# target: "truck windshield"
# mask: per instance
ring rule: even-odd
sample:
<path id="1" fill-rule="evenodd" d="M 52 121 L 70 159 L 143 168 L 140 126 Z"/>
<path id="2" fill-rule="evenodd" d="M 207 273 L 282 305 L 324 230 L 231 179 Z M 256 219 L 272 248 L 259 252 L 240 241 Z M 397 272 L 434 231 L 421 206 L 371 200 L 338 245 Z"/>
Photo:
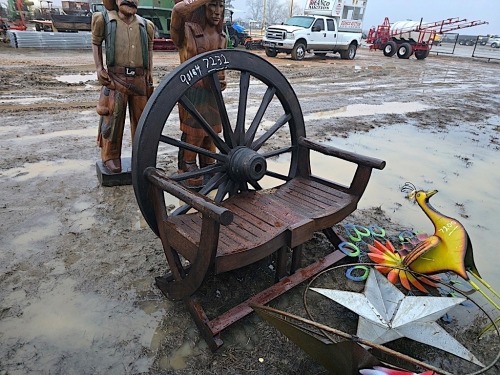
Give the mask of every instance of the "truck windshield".
<path id="1" fill-rule="evenodd" d="M 314 18 L 313 17 L 299 16 L 295 16 L 290 18 L 284 23 L 284 25 L 291 26 L 297 26 L 307 28 L 309 28 L 314 20 Z"/>

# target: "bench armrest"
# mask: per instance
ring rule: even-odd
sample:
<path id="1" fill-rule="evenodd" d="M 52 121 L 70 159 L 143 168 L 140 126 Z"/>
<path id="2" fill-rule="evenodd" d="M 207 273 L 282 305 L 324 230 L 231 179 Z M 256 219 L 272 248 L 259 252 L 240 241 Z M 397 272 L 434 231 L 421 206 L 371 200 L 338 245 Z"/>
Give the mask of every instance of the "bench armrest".
<path id="1" fill-rule="evenodd" d="M 208 198 L 198 193 L 186 188 L 179 183 L 171 179 L 163 172 L 153 167 L 149 167 L 145 169 L 144 174 L 149 181 L 163 190 L 173 195 L 198 211 L 204 216 L 207 216 L 223 225 L 228 225 L 233 221 L 234 215 L 230 210 L 218 205 Z"/>
<path id="2" fill-rule="evenodd" d="M 352 152 L 344 150 L 328 145 L 310 140 L 301 136 L 298 141 L 299 145 L 326 155 L 333 156 L 351 162 L 361 165 L 381 170 L 385 168 L 386 162 L 382 160 L 362 155 Z"/>

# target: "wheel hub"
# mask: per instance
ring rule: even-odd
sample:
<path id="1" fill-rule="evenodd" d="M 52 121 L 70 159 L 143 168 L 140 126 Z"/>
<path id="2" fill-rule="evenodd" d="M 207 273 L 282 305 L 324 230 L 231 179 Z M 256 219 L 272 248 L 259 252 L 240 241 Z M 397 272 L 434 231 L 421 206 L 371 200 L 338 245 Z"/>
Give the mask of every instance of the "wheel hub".
<path id="1" fill-rule="evenodd" d="M 265 158 L 252 149 L 245 147 L 234 148 L 230 155 L 229 168 L 229 175 L 233 180 L 242 181 L 258 181 L 264 176 L 267 170 L 267 163 Z"/>

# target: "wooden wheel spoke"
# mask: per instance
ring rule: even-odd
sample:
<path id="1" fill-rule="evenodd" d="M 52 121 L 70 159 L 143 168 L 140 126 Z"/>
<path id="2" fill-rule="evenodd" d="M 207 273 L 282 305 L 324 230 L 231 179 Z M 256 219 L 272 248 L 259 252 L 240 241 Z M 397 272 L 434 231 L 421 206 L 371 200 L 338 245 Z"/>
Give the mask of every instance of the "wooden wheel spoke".
<path id="1" fill-rule="evenodd" d="M 233 180 L 232 180 L 228 177 L 219 187 L 216 195 L 215 199 L 214 199 L 216 203 L 221 203 L 224 198 L 231 190 L 234 184 Z"/>
<path id="2" fill-rule="evenodd" d="M 171 176 L 171 179 L 177 181 L 182 181 L 193 178 L 206 175 L 212 173 L 216 173 L 224 171 L 226 167 L 222 165 L 215 165 L 213 166 L 205 167 L 194 171 L 182 173 L 175 175 Z"/>
<path id="3" fill-rule="evenodd" d="M 191 116 L 193 116 L 207 134 L 211 137 L 215 144 L 218 149 L 227 154 L 230 150 L 229 146 L 223 141 L 213 129 L 212 127 L 206 120 L 199 112 L 189 98 L 185 94 L 179 99 L 179 103 L 186 109 Z"/>
<path id="4" fill-rule="evenodd" d="M 228 192 L 230 197 L 236 195 L 243 185 L 244 183 L 246 186 L 246 183 L 238 182 L 231 180 L 230 184 L 228 184 Z"/>
<path id="5" fill-rule="evenodd" d="M 297 147 L 291 146 L 283 148 L 282 148 L 275 150 L 270 151 L 262 154 L 266 159 L 272 157 L 278 156 L 282 154 L 292 152 Z"/>
<path id="6" fill-rule="evenodd" d="M 276 92 L 276 87 L 268 87 L 265 93 L 259 108 L 249 128 L 245 137 L 245 144 L 248 148 L 254 140 L 257 130 L 269 105 L 273 98 Z"/>
<path id="7" fill-rule="evenodd" d="M 241 182 L 239 185 L 239 191 L 244 192 L 242 191 L 247 191 L 249 190 L 248 185 L 248 183 L 246 182 Z"/>
<path id="8" fill-rule="evenodd" d="M 209 181 L 199 192 L 199 194 L 206 195 L 218 187 L 225 182 L 227 182 L 228 178 L 226 175 L 220 175 L 220 174 L 212 177 Z M 185 214 L 191 209 L 191 206 L 187 204 L 184 204 L 172 212 L 170 215 L 173 216 Z"/>
<path id="9" fill-rule="evenodd" d="M 240 78 L 240 90 L 238 110 L 237 120 L 235 128 L 235 137 L 238 145 L 242 145 L 244 141 L 245 122 L 247 105 L 248 93 L 250 81 L 250 73 L 247 71 L 242 71 Z"/>
<path id="10" fill-rule="evenodd" d="M 262 190 L 262 188 L 260 184 L 256 181 L 252 181 L 248 182 L 250 183 L 252 187 L 256 190 Z"/>
<path id="11" fill-rule="evenodd" d="M 267 171 L 266 174 L 268 176 L 285 181 L 288 181 L 292 179 L 291 177 L 283 175 L 283 174 L 278 173 L 270 171 Z"/>
<path id="12" fill-rule="evenodd" d="M 209 157 L 217 160 L 221 162 L 226 163 L 228 159 L 226 155 L 218 153 L 214 153 L 208 150 L 190 144 L 174 138 L 163 135 L 160 135 L 160 142 L 166 143 L 176 147 L 195 152 Z"/>
<path id="13" fill-rule="evenodd" d="M 260 149 L 265 142 L 271 137 L 282 127 L 291 120 L 292 116 L 288 113 L 281 116 L 272 127 L 265 132 L 260 138 L 253 142 L 251 148 L 256 151 Z"/>
<path id="14" fill-rule="evenodd" d="M 179 207 L 170 214 L 172 216 L 182 215 L 187 213 L 191 208 L 191 206 L 186 204 L 183 204 L 185 205 Z"/>
<path id="15" fill-rule="evenodd" d="M 200 191 L 199 193 L 203 195 L 207 195 L 208 194 L 212 191 L 219 187 L 222 183 L 228 179 L 227 175 L 221 174 L 215 174 Z"/>
<path id="16" fill-rule="evenodd" d="M 223 130 L 223 134 L 225 142 L 231 148 L 235 148 L 236 144 L 235 136 L 232 129 L 223 96 L 219 78 L 218 79 L 218 74 L 212 74 L 208 80 L 216 101 L 220 116 Z"/>

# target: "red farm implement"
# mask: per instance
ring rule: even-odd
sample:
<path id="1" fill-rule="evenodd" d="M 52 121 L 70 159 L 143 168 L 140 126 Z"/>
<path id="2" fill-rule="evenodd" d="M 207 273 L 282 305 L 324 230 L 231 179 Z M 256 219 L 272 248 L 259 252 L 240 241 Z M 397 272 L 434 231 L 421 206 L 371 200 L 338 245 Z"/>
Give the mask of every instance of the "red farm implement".
<path id="1" fill-rule="evenodd" d="M 382 50 L 385 56 L 390 57 L 396 54 L 399 58 L 408 59 L 413 53 L 417 59 L 422 60 L 428 56 L 433 44 L 437 42 L 439 35 L 455 30 L 486 24 L 488 22 L 480 21 L 468 21 L 465 19 L 455 18 L 451 18 L 439 21 L 427 23 L 411 21 L 401 21 L 391 24 L 387 16 L 383 23 L 377 27 L 373 27 L 369 31 L 366 43 L 370 44 L 370 49 Z"/>

